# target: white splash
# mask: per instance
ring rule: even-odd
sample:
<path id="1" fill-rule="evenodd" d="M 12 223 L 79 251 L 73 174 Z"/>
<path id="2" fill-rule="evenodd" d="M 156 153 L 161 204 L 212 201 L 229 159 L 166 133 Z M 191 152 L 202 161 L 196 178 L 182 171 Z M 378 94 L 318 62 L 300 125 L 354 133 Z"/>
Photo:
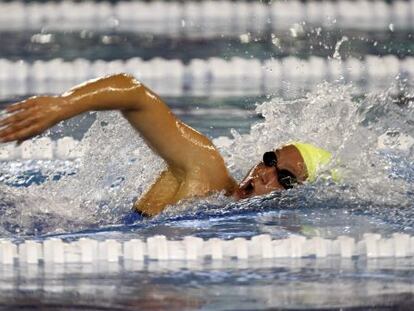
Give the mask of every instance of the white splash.
<path id="1" fill-rule="evenodd" d="M 413 174 L 414 167 L 401 168 L 402 163 L 412 163 L 414 156 L 411 142 L 414 136 L 414 127 L 409 125 L 414 119 L 414 105 L 403 106 L 397 105 L 387 93 L 368 96 L 364 99 L 355 99 L 351 96 L 353 87 L 323 83 L 301 99 L 286 101 L 277 98 L 258 105 L 256 111 L 264 117 L 264 121 L 253 126 L 249 134 L 242 135 L 233 130 L 233 140 L 225 140 L 219 147 L 232 173 L 238 178 L 242 178 L 248 169 L 259 161 L 264 152 L 293 141 L 299 141 L 311 143 L 331 151 L 335 157 L 331 165 L 340 171 L 341 181 L 334 192 L 324 191 L 324 186 L 316 188 L 320 196 L 342 197 L 347 200 L 360 200 L 400 206 L 409 205 L 413 197 L 406 194 L 414 192 L 413 182 L 407 179 L 409 174 Z M 386 140 L 387 146 L 379 145 L 381 135 L 389 136 L 392 132 L 397 138 Z M 340 188 L 341 184 L 347 186 L 347 194 Z M 223 139 L 215 140 L 218 145 Z"/>
<path id="2" fill-rule="evenodd" d="M 316 144 L 333 152 L 335 160 L 333 165 L 341 170 L 341 182 L 334 185 L 323 179 L 316 183 L 294 191 L 288 191 L 282 202 L 288 207 L 299 199 L 304 204 L 325 200 L 358 202 L 371 202 L 377 206 L 409 206 L 412 201 L 414 171 L 413 164 L 414 110 L 413 104 L 396 105 L 387 93 L 373 95 L 358 99 L 352 97 L 352 87 L 325 83 L 316 87 L 313 92 L 297 100 L 287 101 L 277 98 L 258 104 L 256 112 L 263 116 L 263 121 L 254 125 L 249 134 L 240 134 L 233 129 L 231 138 L 219 138 L 214 141 L 221 152 L 232 174 L 239 179 L 259 160 L 264 152 L 293 141 L 302 141 Z M 99 113 L 97 119 L 82 141 L 83 155 L 76 174 L 64 177 L 58 182 L 50 180 L 38 186 L 34 185 L 27 188 L 16 188 L 0 185 L 1 200 L 0 205 L 0 235 L 15 232 L 32 234 L 39 230 L 43 232 L 68 232 L 90 227 L 105 226 L 122 223 L 122 219 L 129 211 L 135 199 L 141 195 L 164 167 L 163 161 L 154 154 L 124 119 L 117 113 Z M 214 205 L 212 209 L 221 209 L 227 213 L 234 209 L 250 209 L 265 206 L 262 200 L 253 200 L 236 204 L 219 194 L 209 199 L 188 202 L 168 209 L 162 218 L 185 213 L 195 214 L 206 209 L 206 205 Z"/>
<path id="3" fill-rule="evenodd" d="M 16 213 L 14 218 L 7 217 L 7 221 L 13 222 L 12 227 L 22 228 L 31 232 L 35 219 L 43 219 L 43 228 L 45 232 L 56 232 L 82 229 L 92 225 L 101 224 L 105 225 L 119 222 L 122 217 L 131 210 L 134 200 L 142 194 L 148 186 L 152 183 L 164 166 L 163 161 L 157 157 L 124 119 L 117 112 L 104 112 L 98 114 L 97 119 L 82 141 L 83 154 L 76 175 L 66 176 L 57 182 L 50 180 L 38 185 L 32 185 L 26 188 L 1 187 L 0 191 L 7 194 L 9 205 L 14 206 L 8 210 Z"/>

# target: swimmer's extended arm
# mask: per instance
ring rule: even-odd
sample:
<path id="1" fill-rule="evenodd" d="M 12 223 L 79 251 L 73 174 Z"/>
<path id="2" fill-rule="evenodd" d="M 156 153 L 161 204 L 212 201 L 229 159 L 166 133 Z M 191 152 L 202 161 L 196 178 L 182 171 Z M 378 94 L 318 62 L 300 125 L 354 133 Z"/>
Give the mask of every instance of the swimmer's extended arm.
<path id="1" fill-rule="evenodd" d="M 4 142 L 25 140 L 41 133 L 61 121 L 88 111 L 101 110 L 120 110 L 130 123 L 143 137 L 151 148 L 166 161 L 169 167 L 177 176 L 184 175 L 195 168 L 204 171 L 209 171 L 211 176 L 217 176 L 216 167 L 224 167 L 223 160 L 208 138 L 186 125 L 176 118 L 166 104 L 154 93 L 131 76 L 123 74 L 118 74 L 82 84 L 59 96 L 45 96 L 33 97 L 21 102 L 9 106 L 5 109 L 12 115 L 0 120 L 0 141 Z"/>
<path id="2" fill-rule="evenodd" d="M 78 86 L 59 96 L 49 96 L 33 97 L 21 102 L 9 106 L 5 109 L 10 115 L 0 120 L 0 142 L 23 141 L 39 134 L 61 121 L 88 111 L 103 110 L 120 110 L 133 127 L 140 133 L 150 147 L 167 162 L 168 168 L 152 186 L 146 194 L 135 204 L 135 208 L 146 215 L 155 215 L 164 209 L 166 205 L 175 203 L 182 199 L 205 195 L 213 191 L 225 190 L 230 194 L 236 184 L 229 175 L 222 158 L 209 139 L 177 119 L 165 103 L 154 93 L 132 77 L 124 74 L 120 74 L 88 82 Z"/>

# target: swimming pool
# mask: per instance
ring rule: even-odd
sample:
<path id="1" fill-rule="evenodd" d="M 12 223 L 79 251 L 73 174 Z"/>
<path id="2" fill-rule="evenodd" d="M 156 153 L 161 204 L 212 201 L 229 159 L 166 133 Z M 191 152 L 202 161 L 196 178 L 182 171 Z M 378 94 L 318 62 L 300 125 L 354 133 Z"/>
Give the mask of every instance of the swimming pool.
<path id="1" fill-rule="evenodd" d="M 327 179 L 286 192 L 235 203 L 219 194 L 206 199 L 181 203 L 148 221 L 130 211 L 131 202 L 145 190 L 163 165 L 117 113 L 87 114 L 56 127 L 44 137 L 21 145 L 3 147 L 0 153 L 1 233 L 0 269 L 1 307 L 6 310 L 21 309 L 149 310 L 168 309 L 186 310 L 321 309 L 410 309 L 413 303 L 413 203 L 414 198 L 412 68 L 411 25 L 407 22 L 389 28 L 392 17 L 388 16 L 373 28 L 345 27 L 354 15 L 342 16 L 341 27 L 323 25 L 298 28 L 290 19 L 281 25 L 249 32 L 236 27 L 221 37 L 223 26 L 206 31 L 161 32 L 147 27 L 144 34 L 94 25 L 87 32 L 80 30 L 64 33 L 72 23 L 62 23 L 62 29 L 45 28 L 39 33 L 30 22 L 19 35 L 12 29 L 1 31 L 1 39 L 8 46 L 0 51 L 2 105 L 32 93 L 60 91 L 75 83 L 107 73 L 129 70 L 164 96 L 178 116 L 214 140 L 235 177 L 240 179 L 260 155 L 269 148 L 291 140 L 315 142 L 333 151 L 343 180 L 338 185 Z M 394 9 L 412 2 L 395 2 Z M 106 12 L 108 4 L 103 2 L 100 12 Z M 46 16 L 40 19 L 54 25 Z"/>

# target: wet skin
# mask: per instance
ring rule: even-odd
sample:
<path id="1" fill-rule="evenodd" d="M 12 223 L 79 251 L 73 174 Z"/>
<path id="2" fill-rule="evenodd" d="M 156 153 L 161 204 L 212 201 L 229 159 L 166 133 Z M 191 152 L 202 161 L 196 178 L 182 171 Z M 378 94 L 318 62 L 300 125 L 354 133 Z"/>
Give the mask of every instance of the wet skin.
<path id="1" fill-rule="evenodd" d="M 7 114 L 0 121 L 0 142 L 24 141 L 42 133 L 61 121 L 89 111 L 110 110 L 119 110 L 132 126 L 143 138 L 150 148 L 166 161 L 166 168 L 148 190 L 134 205 L 134 209 L 147 216 L 153 216 L 159 213 L 168 205 L 174 204 L 184 199 L 207 196 L 215 192 L 223 191 L 238 200 L 283 189 L 277 177 L 277 170 L 287 170 L 295 176 L 300 184 L 306 179 L 306 167 L 296 147 L 289 145 L 277 150 L 278 162 L 277 167 L 266 167 L 262 162 L 256 165 L 239 185 L 231 177 L 219 152 L 208 138 L 190 127 L 177 118 L 159 96 L 131 76 L 124 74 L 119 74 L 90 81 L 80 85 L 59 96 L 36 96 L 8 106 L 6 110 Z"/>
<path id="2" fill-rule="evenodd" d="M 252 168 L 244 179 L 242 180 L 233 194 L 234 199 L 243 199 L 259 195 L 263 195 L 278 190 L 286 190 L 279 181 L 277 171 L 280 170 L 286 170 L 296 177 L 299 184 L 304 182 L 307 178 L 306 167 L 301 155 L 295 146 L 291 145 L 287 145 L 279 149 L 275 150 L 278 160 L 277 166 L 267 166 L 262 162 L 259 163 Z"/>

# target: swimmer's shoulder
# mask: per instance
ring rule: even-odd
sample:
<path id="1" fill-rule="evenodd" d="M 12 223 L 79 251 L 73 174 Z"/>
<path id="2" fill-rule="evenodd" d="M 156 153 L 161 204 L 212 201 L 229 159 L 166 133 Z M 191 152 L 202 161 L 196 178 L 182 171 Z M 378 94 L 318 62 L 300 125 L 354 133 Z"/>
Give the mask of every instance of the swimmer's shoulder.
<path id="1" fill-rule="evenodd" d="M 187 189 L 186 193 L 204 195 L 216 191 L 222 191 L 231 192 L 235 187 L 236 183 L 229 173 L 222 156 L 216 147 L 208 137 L 182 122 L 178 122 L 178 128 L 183 138 L 188 142 L 179 152 L 183 152 L 185 159 L 184 175 L 178 176 L 177 174 L 178 179 L 184 181 L 182 184 L 184 189 Z M 182 172 L 178 166 L 176 172 Z"/>
<path id="2" fill-rule="evenodd" d="M 227 193 L 231 194 L 237 185 L 236 181 L 233 178 L 230 174 L 223 158 L 220 153 L 212 143 L 211 146 L 212 148 L 209 153 L 202 157 L 198 163 L 194 165 L 193 169 L 189 172 L 187 176 L 189 180 L 200 183 L 199 187 L 204 189 L 204 193 L 210 193 L 224 190 Z M 202 183 L 205 186 L 201 186 Z"/>

